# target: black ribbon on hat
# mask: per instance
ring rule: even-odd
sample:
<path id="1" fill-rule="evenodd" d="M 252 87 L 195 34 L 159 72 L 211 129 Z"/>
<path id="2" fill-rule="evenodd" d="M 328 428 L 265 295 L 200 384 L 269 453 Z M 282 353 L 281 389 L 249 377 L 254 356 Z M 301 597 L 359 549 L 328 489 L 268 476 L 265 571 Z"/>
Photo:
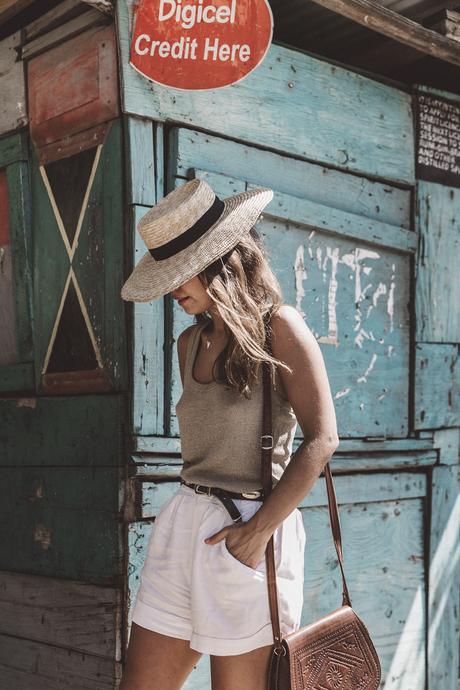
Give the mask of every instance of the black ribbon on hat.
<path id="1" fill-rule="evenodd" d="M 216 196 L 212 205 L 193 225 L 178 236 L 160 247 L 150 248 L 149 251 L 154 259 L 158 261 L 169 258 L 189 246 L 206 232 L 221 216 L 225 207 L 224 202 Z"/>

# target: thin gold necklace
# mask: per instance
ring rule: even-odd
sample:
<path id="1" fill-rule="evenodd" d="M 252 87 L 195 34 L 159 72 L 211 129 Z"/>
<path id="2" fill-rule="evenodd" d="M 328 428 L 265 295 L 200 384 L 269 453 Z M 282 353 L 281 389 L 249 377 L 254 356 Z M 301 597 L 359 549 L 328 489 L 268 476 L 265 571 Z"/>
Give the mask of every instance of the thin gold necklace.
<path id="1" fill-rule="evenodd" d="M 207 337 L 205 333 L 203 333 L 204 335 L 205 340 L 206 344 L 206 349 L 209 350 L 214 344 L 214 342 Z"/>

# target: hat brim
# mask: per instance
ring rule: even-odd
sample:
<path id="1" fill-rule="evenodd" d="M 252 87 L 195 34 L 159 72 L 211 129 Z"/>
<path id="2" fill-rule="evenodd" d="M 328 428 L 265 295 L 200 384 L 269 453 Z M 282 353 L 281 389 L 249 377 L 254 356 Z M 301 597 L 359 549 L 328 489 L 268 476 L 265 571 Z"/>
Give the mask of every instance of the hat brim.
<path id="1" fill-rule="evenodd" d="M 258 188 L 243 192 L 224 199 L 224 209 L 217 222 L 189 246 L 169 258 L 159 261 L 155 260 L 149 251 L 144 254 L 121 289 L 121 297 L 126 301 L 147 302 L 160 298 L 196 275 L 235 246 L 243 235 L 250 231 L 262 211 L 273 197 L 273 190 L 266 188 Z"/>

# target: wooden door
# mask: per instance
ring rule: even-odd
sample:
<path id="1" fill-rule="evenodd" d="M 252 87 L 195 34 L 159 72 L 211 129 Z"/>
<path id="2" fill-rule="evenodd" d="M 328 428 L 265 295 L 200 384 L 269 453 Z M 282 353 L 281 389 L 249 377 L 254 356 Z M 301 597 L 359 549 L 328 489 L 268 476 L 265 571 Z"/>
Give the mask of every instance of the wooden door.
<path id="1" fill-rule="evenodd" d="M 118 294 L 123 278 L 123 229 L 122 132 L 120 119 L 107 123 L 104 139 L 94 145 L 90 143 L 66 156 L 40 164 L 34 151 L 32 166 L 32 187 L 34 215 L 35 258 L 34 275 L 36 358 L 36 375 L 40 390 L 49 393 L 105 392 L 122 389 L 125 384 L 126 369 L 123 348 L 124 327 L 122 302 Z"/>

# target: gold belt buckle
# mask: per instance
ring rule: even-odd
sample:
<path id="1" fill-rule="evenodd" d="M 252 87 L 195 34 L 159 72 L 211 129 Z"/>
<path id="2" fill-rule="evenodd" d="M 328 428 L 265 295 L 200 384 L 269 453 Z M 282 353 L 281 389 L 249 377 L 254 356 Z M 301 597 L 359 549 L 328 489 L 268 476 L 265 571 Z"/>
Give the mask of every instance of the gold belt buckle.
<path id="1" fill-rule="evenodd" d="M 261 493 L 260 491 L 255 491 L 251 492 L 242 492 L 242 496 L 245 498 L 251 499 L 252 498 L 256 498 L 260 497 Z"/>

